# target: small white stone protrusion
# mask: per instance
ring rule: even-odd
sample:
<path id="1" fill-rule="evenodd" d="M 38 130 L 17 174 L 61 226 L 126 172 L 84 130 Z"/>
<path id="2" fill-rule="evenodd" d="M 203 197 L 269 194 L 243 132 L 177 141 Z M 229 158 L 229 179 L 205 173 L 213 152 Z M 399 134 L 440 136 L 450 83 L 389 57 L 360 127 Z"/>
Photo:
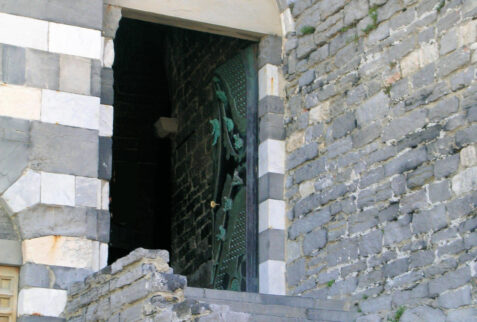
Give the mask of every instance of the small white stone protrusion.
<path id="1" fill-rule="evenodd" d="M 31 170 L 29 170 L 21 177 L 4 193 L 3 198 L 11 210 L 15 213 L 32 206 L 40 202 L 40 192 L 41 178 L 39 173 Z"/>
<path id="2" fill-rule="evenodd" d="M 477 189 L 477 167 L 471 167 L 473 168 L 468 168 L 458 174 L 452 178 L 452 190 L 458 195 Z"/>
<path id="3" fill-rule="evenodd" d="M 160 117 L 159 120 L 153 125 L 155 126 L 157 135 L 161 138 L 165 138 L 171 134 L 173 134 L 177 133 L 178 129 L 178 122 L 176 118 L 174 118 Z"/>
<path id="4" fill-rule="evenodd" d="M 280 14 L 282 29 L 282 36 L 285 37 L 289 34 L 293 32 L 295 32 L 295 25 L 291 11 L 288 7 L 287 9 Z"/>
<path id="5" fill-rule="evenodd" d="M 109 182 L 107 181 L 102 180 L 101 183 L 101 209 L 104 210 L 109 210 L 109 194 L 110 196 Z"/>
<path id="6" fill-rule="evenodd" d="M 112 66 L 114 62 L 115 57 L 114 44 L 113 40 L 109 38 L 103 38 L 103 66 L 107 68 L 112 68 Z"/>
<path id="7" fill-rule="evenodd" d="M 473 166 L 477 164 L 477 151 L 475 147 L 476 146 L 467 146 L 460 151 L 460 161 L 462 166 L 465 167 L 469 167 Z"/>

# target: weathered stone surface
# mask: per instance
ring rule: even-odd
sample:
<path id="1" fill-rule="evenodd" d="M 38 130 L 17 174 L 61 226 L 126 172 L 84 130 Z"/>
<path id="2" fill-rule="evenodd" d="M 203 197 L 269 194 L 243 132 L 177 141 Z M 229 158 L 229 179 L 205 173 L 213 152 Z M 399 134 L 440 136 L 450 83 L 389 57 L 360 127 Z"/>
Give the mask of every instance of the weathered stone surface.
<path id="1" fill-rule="evenodd" d="M 420 306 L 412 309 L 405 310 L 401 318 L 401 321 L 406 322 L 421 322 L 428 321 L 445 322 L 445 314 L 441 310 L 432 308 L 428 306 Z"/>
<path id="2" fill-rule="evenodd" d="M 463 285 L 469 281 L 471 277 L 470 275 L 470 271 L 469 267 L 464 267 L 454 271 L 450 271 L 441 277 L 433 280 L 429 283 L 429 291 L 431 295 L 438 295 L 446 290 L 453 289 L 462 285 Z"/>
<path id="3" fill-rule="evenodd" d="M 21 211 L 16 217 L 16 222 L 20 230 L 23 239 L 29 239 L 43 236 L 56 235 L 79 237 L 86 237 L 91 239 L 98 240 L 98 215 L 96 210 L 84 208 L 66 207 L 58 207 L 42 205 L 37 206 Z"/>
<path id="4" fill-rule="evenodd" d="M 428 232 L 432 230 L 436 231 L 443 228 L 447 225 L 447 220 L 445 207 L 442 205 L 429 210 L 422 211 L 418 213 L 414 214 L 412 221 L 413 233 L 419 233 Z"/>
<path id="5" fill-rule="evenodd" d="M 3 200 L 5 201 L 12 212 L 15 213 L 32 206 L 40 202 L 40 174 L 34 171 L 28 170 L 11 186 L 9 187 L 3 195 Z"/>
<path id="6" fill-rule="evenodd" d="M 463 287 L 454 291 L 448 291 L 441 294 L 438 298 L 438 302 L 439 306 L 447 309 L 452 308 L 457 308 L 462 306 L 471 304 L 472 301 L 471 288 L 469 285 Z"/>
<path id="7" fill-rule="evenodd" d="M 26 49 L 26 83 L 30 86 L 42 88 L 55 90 L 59 89 L 59 55 L 31 49 Z"/>
<path id="8" fill-rule="evenodd" d="M 358 252 L 358 248 L 354 240 L 345 240 L 332 244 L 327 247 L 328 252 L 327 257 L 327 262 L 329 266 L 334 266 L 337 264 L 352 260 L 357 258 Z"/>
<path id="9" fill-rule="evenodd" d="M 30 122 L 12 118 L 0 117 L 0 151 L 3 151 L 0 155 L 0 168 L 2 169 L 0 172 L 0 193 L 3 192 L 18 179 L 28 163 L 29 147 L 29 132 Z"/>
<path id="10" fill-rule="evenodd" d="M 50 279 L 49 272 L 46 266 L 30 263 L 26 263 L 21 267 L 19 279 L 19 289 L 27 287 L 34 287 L 49 288 L 50 284 Z"/>
<path id="11" fill-rule="evenodd" d="M 360 305 L 361 308 L 364 313 L 373 313 L 381 311 L 385 311 L 390 310 L 391 306 L 391 302 L 392 298 L 389 296 L 379 296 L 381 297 L 368 299 L 363 301 Z"/>
<path id="12" fill-rule="evenodd" d="M 71 174 L 92 177 L 96 177 L 98 173 L 98 132 L 93 130 L 89 130 L 58 125 L 33 122 L 31 131 L 32 149 L 32 153 L 30 159 L 30 164 L 33 169 L 59 173 Z M 84 155 L 89 157 L 85 160 Z"/>
<path id="13" fill-rule="evenodd" d="M 305 235 L 303 243 L 303 251 L 305 255 L 310 255 L 313 251 L 318 250 L 324 246 L 326 244 L 327 240 L 327 234 L 326 230 L 318 230 L 309 233 Z"/>
<path id="14" fill-rule="evenodd" d="M 370 123 L 371 121 L 382 118 L 388 113 L 389 109 L 389 97 L 385 93 L 381 92 L 370 99 L 363 104 L 357 109 L 356 116 L 357 122 L 360 127 L 363 127 Z"/>

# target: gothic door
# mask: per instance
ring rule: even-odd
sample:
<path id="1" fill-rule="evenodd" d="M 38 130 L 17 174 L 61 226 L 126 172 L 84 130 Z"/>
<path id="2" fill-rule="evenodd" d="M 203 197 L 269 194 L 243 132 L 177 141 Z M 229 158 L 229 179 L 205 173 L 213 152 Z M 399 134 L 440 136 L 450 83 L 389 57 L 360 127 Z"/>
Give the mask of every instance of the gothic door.
<path id="1" fill-rule="evenodd" d="M 211 121 L 213 140 L 212 138 L 214 165 L 214 198 L 211 202 L 211 214 L 213 218 L 213 234 L 212 249 L 213 255 L 212 284 L 214 288 L 219 289 L 256 292 L 258 287 L 257 274 L 257 181 L 256 177 L 257 163 L 257 93 L 256 52 L 254 48 L 250 47 L 216 69 L 213 79 L 216 97 L 214 107 L 214 117 Z"/>

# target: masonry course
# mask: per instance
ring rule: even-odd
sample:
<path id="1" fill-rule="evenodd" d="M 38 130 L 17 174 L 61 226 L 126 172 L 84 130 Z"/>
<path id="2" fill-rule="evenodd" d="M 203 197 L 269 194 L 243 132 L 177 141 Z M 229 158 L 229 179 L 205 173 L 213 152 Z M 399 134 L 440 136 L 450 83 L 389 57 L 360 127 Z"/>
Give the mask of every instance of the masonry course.
<path id="1" fill-rule="evenodd" d="M 288 294 L 325 298 L 354 299 L 362 312 L 362 321 L 390 320 L 401 305 L 406 311 L 401 320 L 430 319 L 442 320 L 468 316 L 475 304 L 475 291 L 470 281 L 474 278 L 469 269 L 475 265 L 471 255 L 476 253 L 471 230 L 457 230 L 475 217 L 475 154 L 472 149 L 477 139 L 474 121 L 475 87 L 476 25 L 470 17 L 476 9 L 475 4 L 444 3 L 439 9 L 433 1 L 355 1 L 295 1 L 292 12 L 297 26 L 315 27 L 314 35 L 303 35 L 298 27 L 296 34 L 289 35 L 285 43 L 284 67 L 286 82 L 285 119 L 287 146 L 318 126 L 322 135 L 306 135 L 306 144 L 297 145 L 287 158 L 285 194 L 288 208 L 294 215 L 289 217 L 287 251 L 294 251 L 301 246 L 300 255 L 287 256 L 287 266 L 295 275 L 288 274 Z M 311 234 L 322 231 L 328 238 L 311 242 Z M 316 188 L 311 194 L 298 187 L 312 184 Z M 312 154 L 305 147 L 317 143 L 318 151 Z M 351 278 L 358 278 L 357 287 L 351 285 Z M 329 215 L 320 218 L 316 215 L 330 210 Z M 326 261 L 326 265 L 314 267 L 319 260 Z"/>

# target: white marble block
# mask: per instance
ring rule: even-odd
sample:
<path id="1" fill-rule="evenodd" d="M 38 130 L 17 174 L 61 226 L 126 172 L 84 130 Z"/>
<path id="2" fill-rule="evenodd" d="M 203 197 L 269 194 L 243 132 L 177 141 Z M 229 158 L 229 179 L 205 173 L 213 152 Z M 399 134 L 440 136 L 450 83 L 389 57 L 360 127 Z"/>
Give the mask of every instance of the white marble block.
<path id="1" fill-rule="evenodd" d="M 23 263 L 30 262 L 39 264 L 91 269 L 94 270 L 99 270 L 100 258 L 100 242 L 76 237 L 54 236 L 46 236 L 22 241 L 22 245 Z"/>
<path id="2" fill-rule="evenodd" d="M 5 116 L 31 120 L 39 120 L 41 111 L 41 90 L 39 89 L 20 86 L 8 85 L 0 86 L 0 116 Z"/>
<path id="3" fill-rule="evenodd" d="M 259 233 L 268 229 L 274 229 L 285 230 L 285 201 L 281 200 L 268 199 L 259 204 Z"/>
<path id="4" fill-rule="evenodd" d="M 59 317 L 65 308 L 67 301 L 67 291 L 65 290 L 50 289 L 44 288 L 35 288 L 25 288 L 20 290 L 18 300 L 18 316 L 25 315 L 53 317 Z"/>
<path id="5" fill-rule="evenodd" d="M 41 202 L 44 204 L 75 206 L 75 177 L 71 175 L 41 172 Z"/>
<path id="6" fill-rule="evenodd" d="M 89 29 L 68 25 L 49 22 L 49 36 L 48 41 L 49 51 L 57 53 L 79 56 L 95 59 L 101 59 L 101 52 L 102 44 L 101 31 Z"/>
<path id="7" fill-rule="evenodd" d="M 99 135 L 102 136 L 111 137 L 113 133 L 113 121 L 114 111 L 113 106 L 107 105 L 100 105 L 100 112 L 99 131 Z"/>
<path id="8" fill-rule="evenodd" d="M 268 260 L 259 264 L 259 293 L 279 295 L 286 295 L 285 276 L 285 262 L 283 261 Z"/>
<path id="9" fill-rule="evenodd" d="M 101 185 L 101 181 L 99 179 L 83 177 L 76 177 L 75 188 L 75 206 L 93 207 L 97 207 L 98 203 L 98 195 L 100 196 Z"/>
<path id="10" fill-rule="evenodd" d="M 259 145 L 259 177 L 269 172 L 283 174 L 285 169 L 285 142 L 279 140 L 267 139 Z"/>
<path id="11" fill-rule="evenodd" d="M 259 82 L 259 100 L 267 96 L 279 96 L 279 86 L 278 67 L 270 64 L 266 64 L 266 65 L 262 67 L 259 71 L 259 76 L 258 74 Z"/>
<path id="12" fill-rule="evenodd" d="M 3 195 L 3 198 L 11 210 L 15 213 L 32 206 L 40 202 L 40 186 L 41 180 L 40 173 L 31 170 L 27 170 Z"/>
<path id="13" fill-rule="evenodd" d="M 42 50 L 47 50 L 48 46 L 48 22 L 40 20 L 24 17 L 2 13 L 0 13 L 0 43 L 7 44 L 15 46 L 31 48 Z"/>
<path id="14" fill-rule="evenodd" d="M 41 120 L 44 122 L 71 126 L 97 130 L 99 127 L 99 113 L 100 99 L 97 97 L 47 90 L 42 90 Z"/>

